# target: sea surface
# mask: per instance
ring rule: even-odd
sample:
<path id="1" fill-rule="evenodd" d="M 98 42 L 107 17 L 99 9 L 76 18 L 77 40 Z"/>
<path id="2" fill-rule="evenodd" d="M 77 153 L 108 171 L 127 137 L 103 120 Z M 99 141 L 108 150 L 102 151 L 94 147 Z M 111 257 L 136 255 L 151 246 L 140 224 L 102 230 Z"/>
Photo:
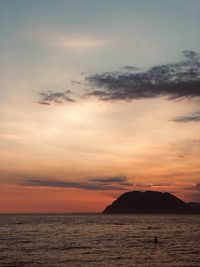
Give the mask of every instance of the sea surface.
<path id="1" fill-rule="evenodd" d="M 141 267 L 184 267 L 200 267 L 200 215 L 112 215 L 94 214 L 90 215 L 84 214 L 71 214 L 66 215 L 0 215 L 0 267 L 18 267 L 25 266 L 36 267 L 40 266 L 45 267 L 107 267 L 132 267 L 136 266 Z M 159 242 L 155 245 L 153 241 L 156 235 Z"/>

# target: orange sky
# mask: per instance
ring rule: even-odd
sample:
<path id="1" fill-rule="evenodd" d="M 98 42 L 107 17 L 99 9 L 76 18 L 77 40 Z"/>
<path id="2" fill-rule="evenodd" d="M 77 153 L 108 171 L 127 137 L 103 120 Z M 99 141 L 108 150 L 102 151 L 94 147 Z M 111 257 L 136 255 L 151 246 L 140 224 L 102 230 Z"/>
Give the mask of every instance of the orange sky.
<path id="1" fill-rule="evenodd" d="M 185 200 L 198 200 L 198 191 L 195 191 L 195 186 L 199 181 L 199 129 L 199 123 L 191 123 L 189 128 L 187 123 L 180 125 L 169 120 L 173 115 L 181 113 L 183 108 L 183 103 L 173 103 L 163 99 L 147 100 L 141 100 L 128 103 L 116 103 L 103 104 L 93 99 L 89 102 L 67 106 L 53 106 L 47 109 L 34 103 L 24 106 L 20 110 L 20 104 L 14 114 L 15 120 L 5 120 L 4 133 L 1 137 L 3 141 L 1 152 L 1 178 L 0 199 L 2 204 L 0 208 L 0 212 L 45 212 L 100 211 L 116 197 L 127 190 L 151 190 L 170 191 Z M 83 187 L 89 183 L 98 185 L 103 182 L 92 182 L 96 179 L 114 178 L 112 177 L 123 177 L 122 189 L 112 190 L 88 190 Z M 30 181 L 56 181 L 59 185 L 34 185 Z M 82 188 L 74 188 L 68 185 L 60 186 L 59 182 L 72 182 L 80 183 Z M 116 186 L 117 182 L 111 181 L 109 185 Z M 192 109 L 196 105 L 185 103 Z M 23 116 L 23 124 L 17 124 Z M 135 119 L 135 114 L 143 114 Z M 125 182 L 133 184 L 126 186 Z"/>

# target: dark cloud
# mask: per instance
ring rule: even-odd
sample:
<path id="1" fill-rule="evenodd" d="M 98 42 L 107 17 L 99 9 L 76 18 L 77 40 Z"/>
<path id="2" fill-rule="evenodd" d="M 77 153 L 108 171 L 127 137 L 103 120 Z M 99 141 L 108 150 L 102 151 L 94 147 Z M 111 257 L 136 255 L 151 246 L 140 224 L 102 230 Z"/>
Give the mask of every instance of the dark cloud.
<path id="1" fill-rule="evenodd" d="M 144 72 L 133 72 L 131 71 L 127 72 L 128 68 L 130 71 L 130 66 L 126 66 L 126 72 L 113 72 L 99 73 L 87 76 L 85 79 L 94 88 L 87 95 L 97 96 L 100 100 L 109 101 L 121 100 L 130 101 L 135 99 L 150 98 L 164 96 L 170 99 L 191 98 L 200 97 L 200 56 L 196 52 L 190 51 L 183 51 L 183 58 L 181 61 L 169 64 L 155 66 Z"/>
<path id="2" fill-rule="evenodd" d="M 41 105 L 50 105 L 50 103 L 49 102 L 41 101 L 39 101 L 35 102 Z"/>
<path id="3" fill-rule="evenodd" d="M 92 182 L 96 182 L 104 184 L 116 184 L 124 186 L 129 186 L 127 187 L 134 185 L 130 182 L 129 182 L 126 176 L 118 176 L 114 177 L 100 177 L 91 179 Z"/>
<path id="4" fill-rule="evenodd" d="M 29 180 L 22 183 L 21 184 L 21 185 L 28 186 L 48 187 L 69 188 L 75 188 L 87 190 L 101 191 L 116 190 L 118 191 L 123 190 L 127 190 L 127 188 L 122 187 L 122 186 L 106 184 L 99 184 L 88 182 L 78 182 L 64 181 L 60 181 L 42 180 L 36 179 L 34 180 Z"/>
<path id="5" fill-rule="evenodd" d="M 127 71 L 137 71 L 139 69 L 133 66 L 124 66 L 123 69 Z"/>
<path id="6" fill-rule="evenodd" d="M 123 176 L 118 176 L 114 177 L 103 177 L 93 178 L 87 181 L 74 181 L 76 182 L 70 181 L 52 180 L 35 178 L 27 180 L 19 184 L 24 186 L 45 187 L 49 187 L 68 188 L 76 188 L 85 190 L 102 191 L 128 191 L 134 187 L 148 188 L 151 187 L 164 187 L 171 186 L 174 184 L 164 183 L 132 183 L 128 181 L 127 177 Z"/>
<path id="7" fill-rule="evenodd" d="M 196 191 L 197 190 L 200 190 L 200 183 L 197 183 L 195 186 Z"/>
<path id="8" fill-rule="evenodd" d="M 103 183 L 117 183 L 126 182 L 127 180 L 128 179 L 124 176 L 119 176 L 115 177 L 104 177 L 92 178 L 91 181 Z"/>
<path id="9" fill-rule="evenodd" d="M 197 183 L 192 186 L 184 189 L 187 190 L 196 191 L 200 191 L 200 183 Z"/>
<path id="10" fill-rule="evenodd" d="M 52 92 L 54 91 L 42 92 L 40 93 L 41 99 L 36 103 L 43 105 L 50 105 L 52 103 L 57 103 L 61 104 L 65 102 L 75 102 L 75 100 L 68 96 L 72 93 L 71 92 L 70 90 L 67 90 L 63 92 Z"/>
<path id="11" fill-rule="evenodd" d="M 85 83 L 78 81 L 72 80 L 71 83 L 73 85 L 85 85 Z"/>
<path id="12" fill-rule="evenodd" d="M 172 121 L 177 122 L 181 122 L 185 123 L 190 122 L 200 122 L 200 113 L 193 113 L 195 114 L 186 115 L 178 116 L 173 118 Z"/>

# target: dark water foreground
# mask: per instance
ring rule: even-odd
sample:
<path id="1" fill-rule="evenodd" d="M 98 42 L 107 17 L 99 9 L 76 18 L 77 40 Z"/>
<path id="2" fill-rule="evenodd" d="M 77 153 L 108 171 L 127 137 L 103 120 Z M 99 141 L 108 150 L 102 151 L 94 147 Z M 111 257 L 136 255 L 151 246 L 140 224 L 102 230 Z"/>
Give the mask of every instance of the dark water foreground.
<path id="1" fill-rule="evenodd" d="M 46 267 L 57 266 L 75 267 L 79 266 L 83 267 L 135 267 L 133 266 L 152 267 L 186 267 L 200 266 L 200 215 L 100 215 L 30 215 L 22 216 L 10 215 L 8 216 L 4 215 L 0 216 L 0 266 L 18 267 L 25 266 L 29 266 L 34 267 L 39 266 Z M 159 243 L 153 244 L 154 236 L 158 237 Z"/>

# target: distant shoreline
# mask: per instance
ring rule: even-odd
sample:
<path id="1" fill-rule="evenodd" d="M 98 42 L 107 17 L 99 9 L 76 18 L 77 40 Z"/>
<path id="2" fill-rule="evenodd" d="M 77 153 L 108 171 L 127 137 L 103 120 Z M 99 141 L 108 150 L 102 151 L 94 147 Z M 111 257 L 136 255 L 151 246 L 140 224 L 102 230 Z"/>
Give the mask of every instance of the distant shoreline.
<path id="1" fill-rule="evenodd" d="M 7 216 L 60 216 L 81 215 L 86 215 L 90 216 L 94 215 L 109 216 L 139 216 L 150 215 L 154 216 L 159 215 L 157 216 L 163 215 L 161 216 L 166 216 L 171 215 L 169 216 L 174 216 L 178 215 L 179 216 L 183 216 L 188 215 L 186 216 L 200 215 L 199 213 L 131 213 L 133 214 L 127 213 L 122 213 L 104 214 L 100 212 L 98 213 L 87 213 L 81 212 L 83 213 L 78 213 L 74 212 L 76 213 L 0 213 L 0 217 Z"/>

